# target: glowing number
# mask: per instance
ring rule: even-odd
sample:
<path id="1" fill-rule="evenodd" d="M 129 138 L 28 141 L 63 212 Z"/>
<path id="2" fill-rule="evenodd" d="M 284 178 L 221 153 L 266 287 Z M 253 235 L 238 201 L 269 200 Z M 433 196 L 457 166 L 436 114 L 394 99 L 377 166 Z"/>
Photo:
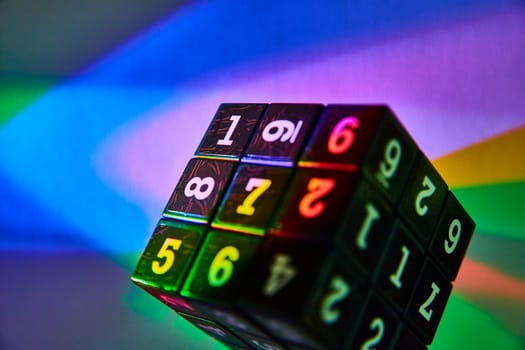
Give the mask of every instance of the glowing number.
<path id="1" fill-rule="evenodd" d="M 250 216 L 254 214 L 255 210 L 253 206 L 254 202 L 269 188 L 272 182 L 270 179 L 254 178 L 250 178 L 245 188 L 245 190 L 250 192 L 241 205 L 237 206 L 236 213 Z"/>
<path id="2" fill-rule="evenodd" d="M 375 346 L 380 343 L 384 334 L 384 322 L 381 318 L 377 317 L 375 317 L 370 324 L 369 329 L 372 331 L 376 331 L 376 333 L 364 343 L 362 345 L 360 349 L 361 350 L 369 350 L 376 349 L 372 347 Z"/>
<path id="3" fill-rule="evenodd" d="M 186 185 L 184 189 L 184 195 L 189 198 L 194 196 L 198 200 L 202 200 L 207 198 L 212 192 L 214 188 L 215 182 L 212 177 L 199 178 L 201 177 L 193 177 Z"/>
<path id="4" fill-rule="evenodd" d="M 451 223 L 449 227 L 448 238 L 449 240 L 446 239 L 444 242 L 444 248 L 447 254 L 452 254 L 454 251 L 458 243 L 461 233 L 461 223 L 458 219 L 454 219 Z"/>
<path id="5" fill-rule="evenodd" d="M 348 150 L 352 145 L 354 141 L 354 130 L 359 127 L 359 120 L 355 117 L 346 117 L 339 121 L 336 125 L 332 131 L 328 140 L 328 149 L 330 153 L 335 154 L 341 154 Z"/>
<path id="6" fill-rule="evenodd" d="M 419 216 L 423 216 L 427 213 L 428 209 L 427 205 L 426 204 L 422 204 L 423 199 L 424 199 L 431 196 L 435 192 L 436 188 L 432 181 L 426 176 L 425 176 L 423 180 L 422 184 L 425 188 L 419 192 L 416 198 L 415 204 L 415 208 L 417 213 Z"/>
<path id="7" fill-rule="evenodd" d="M 217 142 L 217 145 L 223 145 L 230 146 L 233 142 L 233 140 L 231 139 L 233 132 L 235 129 L 241 117 L 240 115 L 233 115 L 229 118 L 231 119 L 232 123 L 228 129 L 226 134 L 223 139 L 219 139 Z"/>
<path id="8" fill-rule="evenodd" d="M 407 263 L 409 255 L 410 255 L 410 251 L 407 247 L 403 245 L 401 248 L 402 255 L 401 260 L 395 273 L 390 275 L 390 282 L 398 289 L 400 289 L 402 285 L 401 278 Z"/>
<path id="9" fill-rule="evenodd" d="M 355 242 L 357 246 L 361 251 L 367 249 L 367 238 L 372 225 L 374 221 L 378 220 L 380 218 L 380 214 L 374 206 L 374 205 L 370 203 L 366 203 L 365 207 L 366 209 L 366 216 L 360 228 Z"/>
<path id="10" fill-rule="evenodd" d="M 332 277 L 330 284 L 330 292 L 326 295 L 321 304 L 320 316 L 323 322 L 330 325 L 334 323 L 339 319 L 340 315 L 340 310 L 335 308 L 334 309 L 334 305 L 340 302 L 346 298 L 349 294 L 351 290 L 350 286 L 348 285 L 342 277 L 337 275 Z"/>
<path id="11" fill-rule="evenodd" d="M 376 174 L 376 178 L 382 183 L 385 188 L 389 188 L 390 186 L 389 181 L 395 173 L 399 165 L 401 157 L 402 151 L 400 143 L 397 139 L 391 139 L 388 143 L 385 149 L 384 158 L 380 163 L 379 168 L 380 171 Z"/>
<path id="12" fill-rule="evenodd" d="M 156 274 L 160 275 L 166 273 L 172 267 L 175 260 L 175 254 L 172 250 L 177 250 L 181 247 L 182 241 L 178 239 L 166 238 L 162 246 L 156 256 L 161 259 L 165 259 L 163 263 L 161 263 L 158 261 L 152 261 L 152 271 Z"/>
<path id="13" fill-rule="evenodd" d="M 273 142 L 278 140 L 282 142 L 287 142 L 294 143 L 304 121 L 299 120 L 296 125 L 292 122 L 288 120 L 276 120 L 271 122 L 264 128 L 262 136 L 265 141 L 269 142 Z"/>
<path id="14" fill-rule="evenodd" d="M 419 309 L 419 313 L 425 318 L 425 320 L 429 322 L 431 318 L 433 311 L 434 310 L 427 310 L 427 309 L 434 300 L 436 296 L 440 291 L 440 289 L 433 281 L 431 286 L 432 290 L 432 291 L 430 295 L 425 302 L 421 305 Z"/>
<path id="15" fill-rule="evenodd" d="M 335 184 L 335 180 L 328 178 L 311 178 L 307 185 L 307 190 L 309 191 L 302 199 L 299 204 L 299 213 L 305 218 L 309 219 L 314 218 L 318 216 L 324 211 L 325 207 L 325 203 L 317 200 L 329 193 L 333 188 Z"/>
<path id="16" fill-rule="evenodd" d="M 208 280 L 209 284 L 213 287 L 221 287 L 227 283 L 231 277 L 233 272 L 234 268 L 232 261 L 237 261 L 239 258 L 239 252 L 237 248 L 233 246 L 226 246 L 219 251 L 216 255 L 210 267 L 208 274 Z"/>
<path id="17" fill-rule="evenodd" d="M 274 256 L 274 260 L 270 268 L 270 273 L 268 278 L 264 286 L 263 291 L 263 295 L 268 296 L 273 296 L 278 292 L 287 284 L 293 279 L 297 272 L 296 268 L 290 264 L 291 259 L 289 255 L 283 254 L 277 254 Z"/>

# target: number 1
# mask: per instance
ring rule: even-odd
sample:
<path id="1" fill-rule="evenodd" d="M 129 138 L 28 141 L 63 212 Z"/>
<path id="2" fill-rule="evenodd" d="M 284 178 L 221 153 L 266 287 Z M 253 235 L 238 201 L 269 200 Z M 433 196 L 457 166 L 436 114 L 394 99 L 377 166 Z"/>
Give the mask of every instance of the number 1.
<path id="1" fill-rule="evenodd" d="M 403 245 L 401 248 L 402 256 L 401 260 L 395 273 L 390 275 L 390 282 L 399 290 L 402 286 L 401 278 L 407 263 L 410 252 L 410 251 L 407 247 Z"/>
<path id="2" fill-rule="evenodd" d="M 226 134 L 223 139 L 219 139 L 217 142 L 217 145 L 224 145 L 228 146 L 232 145 L 233 141 L 231 138 L 236 127 L 240 120 L 241 116 L 239 115 L 233 115 L 229 118 L 232 122 L 232 123 L 228 129 Z"/>
<path id="3" fill-rule="evenodd" d="M 365 206 L 366 210 L 366 216 L 360 228 L 355 242 L 357 246 L 360 250 L 366 250 L 368 245 L 367 242 L 367 238 L 373 222 L 380 218 L 380 214 L 373 204 L 367 202 Z"/>

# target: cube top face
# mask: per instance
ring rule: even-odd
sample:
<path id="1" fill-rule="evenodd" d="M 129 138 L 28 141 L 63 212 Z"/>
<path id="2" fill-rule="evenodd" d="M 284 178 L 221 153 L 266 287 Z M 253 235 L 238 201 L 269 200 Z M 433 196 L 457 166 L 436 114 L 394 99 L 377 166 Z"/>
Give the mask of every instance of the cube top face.
<path id="1" fill-rule="evenodd" d="M 132 276 L 132 280 L 143 285 L 154 287 L 169 291 L 177 291 L 181 285 L 183 276 L 189 268 L 192 258 L 204 234 L 204 227 L 186 223 L 180 221 L 176 222 L 165 220 L 161 220 L 157 226 Z"/>
<path id="2" fill-rule="evenodd" d="M 251 141 L 246 150 L 243 160 L 250 162 L 271 162 L 292 165 L 299 155 L 303 144 L 306 140 L 322 109 L 322 105 L 314 104 L 270 104 L 267 109 L 255 131 Z"/>
<path id="3" fill-rule="evenodd" d="M 196 152 L 197 156 L 222 157 L 236 159 L 240 159 L 249 140 L 260 118 L 267 106 L 266 104 L 222 104 L 219 108 Z"/>
<path id="4" fill-rule="evenodd" d="M 139 261 L 131 278 L 135 283 L 212 337 L 235 349 L 425 349 L 433 340 L 459 269 L 474 231 L 475 224 L 436 170 L 386 105 L 347 105 L 236 103 L 220 105 L 193 158 L 189 160 Z"/>

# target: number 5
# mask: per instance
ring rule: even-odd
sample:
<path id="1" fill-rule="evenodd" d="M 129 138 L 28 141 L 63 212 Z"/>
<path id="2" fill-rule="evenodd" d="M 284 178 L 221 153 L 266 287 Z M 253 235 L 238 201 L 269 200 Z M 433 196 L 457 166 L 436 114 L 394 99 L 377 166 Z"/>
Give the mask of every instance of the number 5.
<path id="1" fill-rule="evenodd" d="M 159 275 L 164 274 L 172 267 L 175 260 L 175 255 L 174 251 L 179 250 L 182 243 L 182 241 L 178 239 L 166 238 L 161 248 L 156 256 L 161 259 L 165 259 L 163 263 L 161 263 L 158 261 L 152 261 L 152 270 L 154 273 Z M 174 250 L 169 249 L 171 248 Z"/>

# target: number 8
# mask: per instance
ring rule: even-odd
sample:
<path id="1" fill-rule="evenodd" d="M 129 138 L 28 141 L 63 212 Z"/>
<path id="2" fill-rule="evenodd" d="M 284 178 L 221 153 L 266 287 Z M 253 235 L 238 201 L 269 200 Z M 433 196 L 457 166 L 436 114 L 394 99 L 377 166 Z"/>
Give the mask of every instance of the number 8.
<path id="1" fill-rule="evenodd" d="M 186 185 L 184 189 L 184 195 L 189 198 L 194 196 L 198 200 L 203 200 L 210 196 L 214 188 L 215 180 L 211 177 L 199 178 L 201 177 L 193 177 Z"/>

